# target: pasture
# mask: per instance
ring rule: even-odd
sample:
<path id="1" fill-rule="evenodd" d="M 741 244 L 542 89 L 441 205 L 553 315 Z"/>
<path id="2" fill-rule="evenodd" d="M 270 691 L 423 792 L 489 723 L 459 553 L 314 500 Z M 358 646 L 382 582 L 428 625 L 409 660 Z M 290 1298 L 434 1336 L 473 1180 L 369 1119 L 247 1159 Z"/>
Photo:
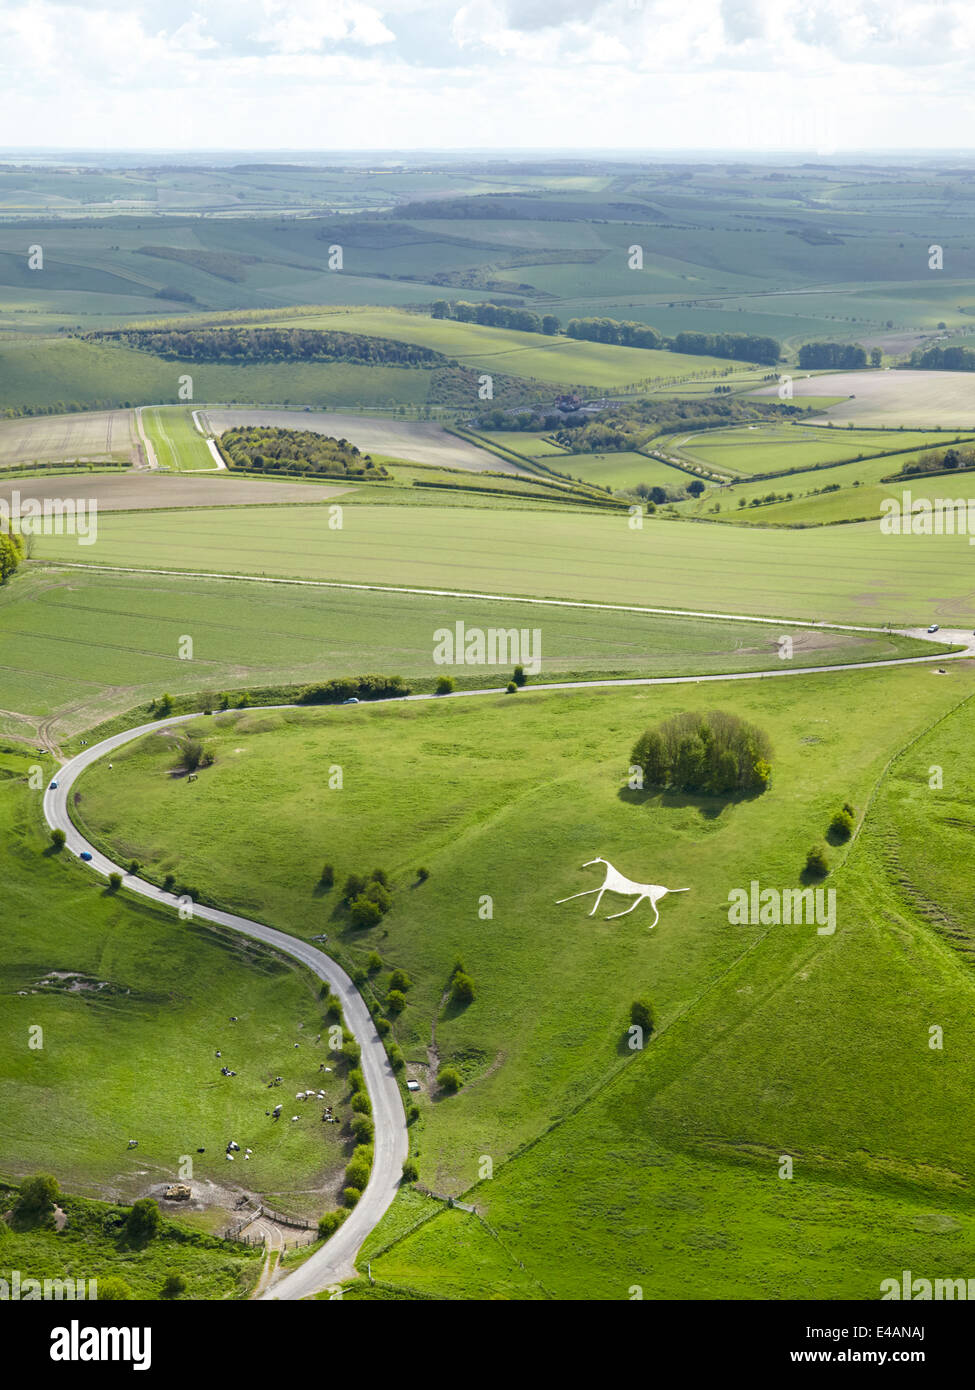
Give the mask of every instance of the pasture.
<path id="1" fill-rule="evenodd" d="M 880 625 L 908 626 L 937 620 L 946 625 L 975 626 L 975 600 L 970 579 L 970 549 L 965 535 L 885 536 L 875 523 L 794 533 L 649 517 L 635 530 L 626 516 L 503 506 L 359 506 L 351 493 L 341 529 L 329 529 L 327 508 L 294 506 L 277 512 L 259 507 L 100 517 L 97 544 L 86 548 L 84 560 L 94 564 L 314 579 L 576 600 Z M 39 559 L 78 560 L 78 548 L 71 537 L 39 537 L 34 551 Z"/>
<path id="2" fill-rule="evenodd" d="M 0 407 L 65 407 L 74 402 L 91 409 L 171 402 L 178 405 L 179 376 L 192 375 L 194 401 L 234 402 L 321 407 L 423 405 L 428 401 L 432 372 L 386 366 L 358 366 L 342 362 L 320 363 L 228 364 L 172 362 L 137 349 L 78 340 L 41 339 L 0 343 Z"/>
<path id="3" fill-rule="evenodd" d="M 421 1088 L 412 1142 L 422 1181 L 438 1192 L 468 1193 L 502 1243 L 486 1263 L 473 1226 L 449 1211 L 405 1238 L 397 1203 L 368 1246 L 376 1276 L 455 1296 L 523 1292 L 529 1284 L 558 1297 L 623 1298 L 636 1282 L 652 1297 L 732 1297 L 744 1287 L 771 1298 L 874 1297 L 892 1262 L 962 1274 L 974 1221 L 963 1189 L 975 1152 L 967 1058 L 974 1043 L 973 987 L 965 963 L 916 917 L 882 869 L 886 827 L 881 809 L 851 848 L 831 850 L 837 931 L 728 922 L 728 891 L 742 884 L 795 885 L 806 849 L 845 798 L 865 809 L 893 754 L 912 781 L 927 775 L 928 748 L 911 742 L 975 692 L 972 669 L 955 666 L 945 679 L 910 668 L 713 687 L 503 696 L 470 701 L 293 712 L 248 711 L 200 722 L 216 760 L 191 787 L 163 776 L 172 752 L 154 735 L 82 778 L 79 822 L 103 845 L 140 858 L 154 877 L 170 870 L 204 882 L 217 899 L 305 937 L 326 929 L 353 962 L 378 949 L 384 968 L 366 988 L 380 1002 L 394 966 L 414 982 L 393 1031 Z M 755 799 L 728 803 L 623 790 L 631 741 L 643 728 L 687 707 L 731 709 L 768 731 L 775 752 L 772 789 Z M 633 875 L 692 891 L 664 902 L 656 929 L 639 910 L 614 922 L 588 900 L 556 901 L 596 885 L 581 863 L 599 852 Z M 393 907 L 377 929 L 351 928 L 333 893 L 314 890 L 323 857 L 343 876 L 379 863 L 391 877 Z M 642 992 L 652 998 L 656 1033 L 642 1052 L 625 1047 L 629 1002 Z M 476 1000 L 464 1009 L 443 1003 L 444 984 L 458 955 L 477 984 Z M 433 1076 L 442 1063 L 455 1064 L 466 1083 L 455 1098 L 438 1095 Z M 942 1019 L 955 1045 L 933 1056 L 926 1036 L 930 1018 Z M 319 777 L 293 773 L 338 764 L 344 788 L 326 792 Z M 777 1180 L 780 1154 L 794 1156 L 794 1183 Z M 493 1158 L 493 1180 L 477 1182 L 482 1154 Z M 486 892 L 493 906 L 489 921 L 477 912 Z M 429 880 L 416 883 L 416 864 L 429 866 Z"/>
<path id="4" fill-rule="evenodd" d="M 195 1184 L 209 1209 L 195 1218 L 206 1230 L 229 1223 L 234 1181 L 268 1193 L 300 1192 L 296 1201 L 318 1213 L 333 1202 L 347 1146 L 335 1126 L 322 1126 L 318 1112 L 301 1106 L 299 1123 L 274 1125 L 265 1114 L 269 1096 L 324 1082 L 340 1113 L 349 1114 L 339 1069 L 327 1078 L 318 1072 L 319 1060 L 331 1061 L 326 1045 L 313 1042 L 323 1028 L 317 980 L 252 943 L 189 924 L 140 900 L 112 894 L 72 858 L 51 855 L 39 808 L 40 794 L 26 785 L 35 752 L 0 780 L 0 847 L 5 897 L 4 950 L 0 966 L 0 1146 L 8 1176 L 54 1171 L 68 1190 L 131 1201 L 158 1183 L 176 1181 L 181 1154 L 192 1155 Z M 231 1138 L 254 1149 L 244 1176 L 224 1159 L 225 1146 Z M 28 1027 L 36 1023 L 44 1029 L 44 1048 L 27 1048 Z M 266 1089 L 275 1075 L 287 1077 L 286 1086 Z M 220 1066 L 229 1065 L 239 1075 L 223 1077 Z"/>
<path id="5" fill-rule="evenodd" d="M 771 473 L 871 457 L 884 452 L 932 447 L 944 442 L 943 433 L 896 430 L 839 429 L 809 424 L 769 423 L 669 436 L 663 443 L 677 454 L 726 474 L 744 476 L 757 473 Z M 887 471 L 896 471 L 895 461 Z"/>
<path id="6" fill-rule="evenodd" d="M 781 668 L 778 640 L 783 630 L 794 639 L 794 665 L 882 659 L 925 651 L 926 645 L 895 636 L 819 631 L 625 613 L 346 590 L 77 570 L 43 570 L 25 574 L 0 591 L 0 709 L 35 726 L 42 720 L 49 737 L 62 740 L 168 693 L 275 690 L 376 669 L 400 674 L 418 689 L 431 690 L 443 669 L 433 664 L 434 632 L 462 620 L 468 627 L 540 630 L 541 680 L 694 674 Z M 450 668 L 459 687 L 501 684 L 510 674 L 510 665 Z M 186 656 L 186 637 L 192 638 L 192 655 Z"/>
<path id="7" fill-rule="evenodd" d="M 395 339 L 432 348 L 465 366 L 557 384 L 578 384 L 593 388 L 623 389 L 664 380 L 672 383 L 697 374 L 725 370 L 729 364 L 721 359 L 610 345 L 433 318 L 396 309 L 377 308 L 330 310 L 318 318 L 306 317 L 294 320 L 294 326 L 333 329 Z M 276 327 L 288 326 L 289 319 L 275 319 Z"/>

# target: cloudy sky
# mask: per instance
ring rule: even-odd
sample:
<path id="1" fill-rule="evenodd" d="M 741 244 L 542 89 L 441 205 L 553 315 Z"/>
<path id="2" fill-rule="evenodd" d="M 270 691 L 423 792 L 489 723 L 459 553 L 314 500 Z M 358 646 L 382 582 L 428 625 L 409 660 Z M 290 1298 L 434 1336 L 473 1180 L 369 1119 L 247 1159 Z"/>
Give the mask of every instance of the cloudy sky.
<path id="1" fill-rule="evenodd" d="M 202 0 L 0 0 L 0 147 L 323 150 L 457 148 L 846 150 L 975 147 L 975 4 L 968 0 L 541 0 Z"/>

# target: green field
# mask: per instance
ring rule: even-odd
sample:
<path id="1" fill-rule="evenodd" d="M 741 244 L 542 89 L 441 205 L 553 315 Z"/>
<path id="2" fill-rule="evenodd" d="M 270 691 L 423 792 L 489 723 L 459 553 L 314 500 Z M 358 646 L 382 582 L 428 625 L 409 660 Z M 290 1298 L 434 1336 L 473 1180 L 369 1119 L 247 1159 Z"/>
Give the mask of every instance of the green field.
<path id="1" fill-rule="evenodd" d="M 679 491 L 693 480 L 693 476 L 680 468 L 639 452 L 619 451 L 604 453 L 586 453 L 567 456 L 562 463 L 553 465 L 574 477 L 578 477 L 590 483 L 611 488 L 615 491 L 624 491 L 642 484 L 650 486 L 658 485 Z"/>
<path id="2" fill-rule="evenodd" d="M 166 470 L 191 472 L 216 471 L 216 465 L 204 437 L 196 428 L 189 408 L 171 407 L 155 407 L 143 411 L 143 426 L 154 447 L 158 466 Z"/>
<path id="3" fill-rule="evenodd" d="M 502 507 L 358 506 L 350 499 L 342 530 L 329 529 L 327 507 L 249 508 L 171 513 L 109 514 L 100 519 L 97 544 L 82 548 L 70 537 L 38 537 L 37 557 L 99 564 L 317 579 L 674 608 L 857 623 L 903 625 L 934 621 L 975 627 L 975 602 L 969 577 L 967 536 L 884 536 L 876 523 L 795 534 L 647 518 L 641 530 L 630 529 L 627 517 Z"/>
<path id="4" fill-rule="evenodd" d="M 0 1135 L 4 1173 L 19 1176 L 52 1169 L 68 1191 L 132 1201 L 152 1184 L 177 1180 L 183 1154 L 192 1158 L 194 1179 L 209 1196 L 208 1210 L 194 1219 L 207 1230 L 227 1224 L 225 1148 L 231 1137 L 255 1150 L 238 1180 L 266 1193 L 305 1193 L 295 1200 L 317 1213 L 334 1203 L 348 1139 L 305 1107 L 297 1124 L 274 1126 L 266 1116 L 269 1080 L 281 1073 L 289 1093 L 323 1081 L 340 1114 L 348 1114 L 345 1082 L 318 1074 L 319 1060 L 330 1060 L 325 1043 L 313 1043 L 323 1026 L 316 979 L 251 942 L 188 923 L 125 894 L 111 895 L 72 858 L 51 856 L 40 810 L 40 793 L 26 784 L 38 754 L 20 756 L 0 777 L 0 845 L 5 899 L 3 960 L 0 964 Z M 28 1048 L 28 1028 L 43 1028 L 44 1047 Z M 231 1079 L 220 1074 L 224 1063 L 239 1073 Z M 305 1041 L 305 1051 L 294 1052 L 295 1040 Z M 69 974 L 81 979 L 73 990 Z"/>
<path id="5" fill-rule="evenodd" d="M 5 406 L 26 407 L 69 406 L 74 403 L 86 408 L 177 402 L 180 375 L 192 375 L 194 400 L 281 405 L 306 405 L 324 408 L 370 405 L 425 404 L 432 374 L 426 370 L 338 363 L 220 364 L 168 361 L 137 349 L 73 340 L 0 342 L 0 409 Z"/>
<path id="6" fill-rule="evenodd" d="M 432 348 L 465 366 L 557 384 L 579 384 L 595 388 L 625 388 L 662 381 L 675 382 L 693 375 L 723 370 L 729 365 L 720 359 L 617 346 L 431 318 L 426 315 L 386 308 L 330 310 L 319 318 L 305 317 L 293 320 L 293 326 L 332 329 L 394 339 Z M 274 320 L 277 327 L 288 326 L 287 318 Z"/>
<path id="7" fill-rule="evenodd" d="M 110 572 L 40 569 L 0 591 L 0 731 L 23 734 L 42 723 L 50 738 L 63 739 L 169 692 L 174 694 L 296 686 L 331 677 L 358 674 L 379 666 L 429 691 L 442 671 L 432 663 L 435 630 L 463 620 L 468 627 L 538 628 L 541 634 L 541 680 L 721 673 L 782 667 L 777 638 L 785 632 L 792 636 L 796 666 L 880 659 L 926 652 L 928 645 L 893 636 L 808 630 L 569 608 L 427 598 L 412 595 L 115 574 Z M 451 671 L 459 686 L 499 684 L 510 668 L 485 665 Z M 179 657 L 186 635 L 193 639 L 191 660 Z"/>
<path id="8" fill-rule="evenodd" d="M 414 981 L 395 1031 L 423 1092 L 412 1142 L 423 1181 L 438 1192 L 470 1193 L 487 1227 L 449 1211 L 379 1254 L 404 1228 L 396 1206 L 369 1242 L 375 1276 L 458 1298 L 490 1295 L 623 1298 L 635 1282 L 651 1297 L 877 1297 L 880 1279 L 903 1267 L 964 1274 L 975 1230 L 966 1176 L 975 1157 L 967 1058 L 975 1039 L 969 968 L 885 875 L 887 760 L 918 800 L 930 761 L 961 747 L 975 684 L 967 667 L 937 679 L 926 668 L 697 689 L 692 705 L 735 710 L 768 730 L 775 748 L 773 786 L 763 797 L 735 803 L 621 792 L 631 741 L 645 726 L 689 705 L 680 689 L 507 696 L 441 704 L 223 716 L 200 725 L 217 759 L 193 787 L 161 776 L 171 756 L 154 736 L 83 776 L 78 814 L 85 829 L 158 875 L 169 869 L 204 881 L 219 900 L 304 936 L 328 928 L 354 960 L 374 949 Z M 832 851 L 838 930 L 729 925 L 728 891 L 744 883 L 794 885 L 808 845 L 844 798 L 870 811 L 854 847 Z M 588 899 L 556 906 L 555 900 L 594 885 L 580 862 L 602 851 L 628 872 L 693 891 L 664 905 L 656 931 L 639 912 L 615 922 L 588 916 Z M 355 931 L 332 900 L 312 893 L 323 853 L 341 875 L 379 863 L 390 873 L 394 906 L 378 929 Z M 643 1053 L 625 1048 L 628 1002 L 642 992 L 653 997 L 657 1033 Z M 432 1096 L 429 1048 L 435 1020 L 437 1058 L 458 1066 L 466 1083 L 454 1100 Z M 477 983 L 475 1003 L 459 1011 L 442 1003 L 443 985 L 458 954 Z M 345 786 L 332 794 L 294 769 L 340 764 Z M 932 804 L 947 824 L 970 793 L 956 787 Z M 951 1044 L 935 1054 L 926 1046 L 930 1021 L 941 1021 Z M 975 883 L 969 867 L 954 896 L 966 902 Z M 779 1179 L 780 1154 L 794 1157 L 793 1181 Z M 477 1182 L 484 1154 L 494 1161 L 493 1179 Z M 477 913 L 486 892 L 494 905 L 488 922 Z M 429 865 L 429 881 L 415 885 L 416 863 Z M 944 871 L 925 886 L 935 902 Z M 943 736 L 924 732 L 948 714 Z"/>
<path id="9" fill-rule="evenodd" d="M 680 455 L 733 475 L 780 472 L 869 457 L 894 450 L 922 449 L 945 443 L 945 434 L 894 430 L 854 430 L 785 423 L 743 426 L 670 436 L 666 443 Z M 886 471 L 895 471 L 896 464 Z"/>

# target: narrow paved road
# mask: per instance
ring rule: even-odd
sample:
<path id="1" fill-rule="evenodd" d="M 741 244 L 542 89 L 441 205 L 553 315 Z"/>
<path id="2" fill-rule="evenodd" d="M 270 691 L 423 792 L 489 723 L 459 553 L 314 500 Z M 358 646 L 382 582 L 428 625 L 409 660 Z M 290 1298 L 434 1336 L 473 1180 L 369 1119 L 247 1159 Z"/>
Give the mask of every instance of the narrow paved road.
<path id="1" fill-rule="evenodd" d="M 327 955 L 306 942 L 247 918 L 196 904 L 193 916 L 259 940 L 297 960 L 325 982 L 340 999 L 346 1022 L 361 1048 L 361 1066 L 372 1105 L 375 1125 L 374 1160 L 371 1176 L 362 1198 L 333 1237 L 301 1266 L 263 1294 L 262 1299 L 300 1299 L 353 1276 L 355 1256 L 361 1244 L 394 1200 L 408 1149 L 406 1119 L 399 1086 L 366 1004 L 348 974 Z M 163 906 L 176 907 L 177 897 L 129 873 L 96 850 L 74 827 L 68 809 L 72 788 L 78 776 L 92 763 L 128 743 L 159 728 L 201 718 L 196 714 L 143 725 L 116 735 L 80 753 L 59 770 L 56 789 L 47 788 L 43 802 L 44 815 L 51 828 L 60 827 L 66 834 L 66 848 L 76 855 L 86 851 L 92 854 L 91 867 L 106 878 L 110 872 L 122 872 L 127 888 Z"/>

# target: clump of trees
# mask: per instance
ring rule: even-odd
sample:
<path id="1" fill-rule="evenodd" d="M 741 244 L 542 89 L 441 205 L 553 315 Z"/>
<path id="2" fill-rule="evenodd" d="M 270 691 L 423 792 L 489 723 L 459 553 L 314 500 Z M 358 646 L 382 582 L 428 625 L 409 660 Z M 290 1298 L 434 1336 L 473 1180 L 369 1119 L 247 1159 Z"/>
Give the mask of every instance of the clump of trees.
<path id="1" fill-rule="evenodd" d="M 764 791 L 770 783 L 772 750 L 768 737 L 763 730 L 734 715 L 719 710 L 702 713 L 682 713 L 641 734 L 632 751 L 631 763 L 642 771 L 643 785 L 702 794 L 728 796 L 736 793 Z"/>
<path id="2" fill-rule="evenodd" d="M 463 301 L 451 302 L 440 299 L 432 305 L 432 317 L 436 319 L 448 319 L 527 332 L 554 335 L 560 331 L 559 320 L 550 314 L 539 315 L 528 309 L 486 302 L 472 303 Z"/>
<path id="3" fill-rule="evenodd" d="M 345 439 L 337 439 L 311 431 L 265 426 L 238 426 L 224 432 L 219 438 L 219 448 L 229 466 L 264 473 L 320 474 L 325 476 L 379 478 L 389 476 L 386 469 Z"/>
<path id="4" fill-rule="evenodd" d="M 84 335 L 88 341 L 113 341 L 172 360 L 217 363 L 272 363 L 342 361 L 358 364 L 431 368 L 448 360 L 442 354 L 432 349 L 387 338 L 370 336 L 343 331 L 302 328 L 235 327 L 217 329 L 127 330 L 95 332 Z"/>
<path id="5" fill-rule="evenodd" d="M 861 345 L 830 342 L 804 343 L 799 349 L 798 364 L 801 369 L 813 369 L 830 368 L 848 370 L 856 370 L 867 367 L 867 353 Z"/>
<path id="6" fill-rule="evenodd" d="M 670 346 L 674 352 L 695 355 L 705 355 L 770 365 L 777 363 L 781 355 L 781 343 L 771 337 L 741 333 L 707 333 L 689 331 L 677 333 Z"/>
<path id="7" fill-rule="evenodd" d="M 353 873 L 347 877 L 343 890 L 343 898 L 348 907 L 353 925 L 363 929 L 375 926 L 392 906 L 392 897 L 388 884 L 388 877 L 383 869 L 374 869 L 369 878 Z"/>
<path id="8" fill-rule="evenodd" d="M 975 371 L 975 351 L 969 348 L 959 346 L 943 347 L 933 347 L 925 349 L 915 349 L 910 358 L 910 367 L 918 369 L 962 371 Z"/>
<path id="9" fill-rule="evenodd" d="M 665 344 L 662 336 L 657 330 L 646 324 L 633 321 L 621 321 L 603 317 L 572 318 L 566 326 L 566 335 L 574 339 L 614 344 L 646 349 L 659 349 Z"/>

